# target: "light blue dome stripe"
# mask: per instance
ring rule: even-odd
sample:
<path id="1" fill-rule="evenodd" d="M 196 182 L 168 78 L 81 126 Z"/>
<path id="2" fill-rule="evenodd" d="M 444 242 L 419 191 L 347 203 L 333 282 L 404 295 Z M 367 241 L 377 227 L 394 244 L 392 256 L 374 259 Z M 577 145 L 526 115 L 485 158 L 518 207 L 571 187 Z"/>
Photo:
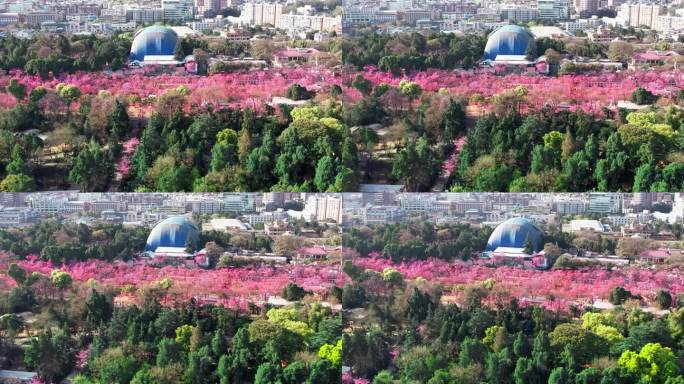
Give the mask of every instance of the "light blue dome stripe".
<path id="1" fill-rule="evenodd" d="M 528 47 L 530 43 L 534 43 L 534 38 L 527 30 L 515 25 L 506 25 L 496 30 L 489 35 L 485 48 L 484 59 L 493 60 L 499 55 L 525 55 Z"/>
<path id="2" fill-rule="evenodd" d="M 524 248 L 525 242 L 529 239 L 535 252 L 543 250 L 543 243 L 542 232 L 531 222 L 527 219 L 523 218 L 512 218 L 500 224 L 491 234 L 487 243 L 487 251 L 494 251 L 496 248 L 501 247 Z"/>
<path id="3" fill-rule="evenodd" d="M 154 252 L 159 247 L 185 247 L 188 239 L 191 238 L 196 246 L 199 245 L 200 237 L 200 231 L 193 223 L 183 216 L 175 216 L 166 219 L 156 225 L 150 233 L 147 240 L 145 250 Z"/>
<path id="4" fill-rule="evenodd" d="M 132 60 L 142 61 L 146 55 L 174 55 L 176 46 L 178 41 L 178 36 L 174 30 L 170 28 L 162 26 L 150 26 L 137 32 L 133 41 L 129 58 Z"/>

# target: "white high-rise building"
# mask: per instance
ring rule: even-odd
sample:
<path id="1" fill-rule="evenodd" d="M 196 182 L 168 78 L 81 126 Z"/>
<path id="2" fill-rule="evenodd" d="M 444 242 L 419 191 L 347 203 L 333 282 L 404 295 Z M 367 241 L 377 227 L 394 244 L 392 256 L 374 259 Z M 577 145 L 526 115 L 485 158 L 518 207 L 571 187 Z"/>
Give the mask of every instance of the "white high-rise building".
<path id="1" fill-rule="evenodd" d="M 223 210 L 230 212 L 254 212 L 256 209 L 255 194 L 251 193 L 228 193 L 224 195 L 223 204 Z"/>
<path id="2" fill-rule="evenodd" d="M 665 14 L 665 8 L 659 5 L 645 4 L 622 4 L 618 10 L 616 18 L 617 23 L 624 26 L 628 26 L 637 27 L 646 26 L 653 29 L 657 26 L 658 16 Z"/>
<path id="3" fill-rule="evenodd" d="M 361 208 L 360 211 L 361 220 L 364 225 L 385 224 L 393 221 L 397 218 L 402 216 L 402 212 L 398 207 L 392 206 L 368 206 L 370 207 Z"/>
<path id="4" fill-rule="evenodd" d="M 671 215 L 674 219 L 674 221 L 680 221 L 684 220 L 684 193 L 675 193 L 674 198 L 674 203 L 672 208 Z"/>
<path id="5" fill-rule="evenodd" d="M 283 13 L 283 5 L 279 3 L 247 2 L 243 6 L 240 18 L 243 23 L 251 25 L 261 25 L 259 26 L 268 25 L 277 26 L 280 18 Z"/>
<path id="6" fill-rule="evenodd" d="M 220 0 L 194 0 L 195 9 L 197 13 L 202 14 L 208 11 L 219 11 L 221 8 L 221 4 Z"/>
<path id="7" fill-rule="evenodd" d="M 556 211 L 560 215 L 576 215 L 584 213 L 586 208 L 586 205 L 584 201 L 580 199 L 565 199 L 554 202 Z"/>
<path id="8" fill-rule="evenodd" d="M 282 29 L 288 30 L 301 29 L 311 30 L 325 32 L 339 30 L 341 29 L 341 19 L 338 17 L 329 17 L 321 15 L 301 15 L 292 13 L 281 15 L 276 22 L 276 27 Z"/>
<path id="9" fill-rule="evenodd" d="M 377 21 L 378 8 L 372 7 L 363 7 L 345 6 L 343 9 L 343 14 L 342 18 L 344 23 L 347 25 L 352 25 L 369 24 Z"/>
<path id="10" fill-rule="evenodd" d="M 537 0 L 537 8 L 539 15 L 539 19 L 559 20 L 563 20 L 568 19 L 569 15 L 569 0 Z"/>
<path id="11" fill-rule="evenodd" d="M 193 18 L 193 0 L 162 0 L 162 6 L 164 21 L 189 20 Z"/>
<path id="12" fill-rule="evenodd" d="M 407 212 L 426 212 L 433 205 L 436 200 L 437 195 L 433 194 L 425 194 L 405 193 L 397 196 L 397 201 L 400 208 Z"/>
<path id="13" fill-rule="evenodd" d="M 632 205 L 637 206 L 642 209 L 651 209 L 652 202 L 653 198 L 653 194 L 646 192 L 637 192 L 632 195 L 633 199 L 632 200 Z"/>
<path id="14" fill-rule="evenodd" d="M 594 12 L 598 10 L 599 9 L 600 1 L 598 0 L 577 0 L 575 4 L 577 12 Z"/>
<path id="15" fill-rule="evenodd" d="M 591 192 L 589 195 L 588 213 L 622 213 L 623 203 L 623 195 L 620 193 L 609 193 Z"/>
<path id="16" fill-rule="evenodd" d="M 16 0 L 12 2 L 9 2 L 5 4 L 7 12 L 16 13 L 24 13 L 33 10 L 33 0 Z"/>
<path id="17" fill-rule="evenodd" d="M 37 212 L 51 214 L 62 212 L 65 205 L 69 200 L 68 196 L 64 195 L 48 193 L 37 193 L 28 196 L 27 201 L 30 208 Z"/>
<path id="18" fill-rule="evenodd" d="M 501 8 L 500 13 L 501 19 L 508 20 L 512 22 L 526 22 L 538 19 L 539 13 L 536 8 L 517 6 L 507 6 Z"/>
<path id="19" fill-rule="evenodd" d="M 263 204 L 266 205 L 272 204 L 277 207 L 281 207 L 284 204 L 285 200 L 285 193 L 275 192 L 271 192 L 267 193 L 263 193 Z"/>
<path id="20" fill-rule="evenodd" d="M 30 209 L 25 208 L 13 207 L 8 208 L 0 208 L 0 227 L 9 227 L 18 226 L 23 224 L 36 222 L 38 219 L 38 214 L 34 211 Z"/>
<path id="21" fill-rule="evenodd" d="M 160 8 L 131 8 L 126 10 L 126 20 L 135 22 L 141 24 L 158 22 L 164 20 L 164 11 Z"/>
<path id="22" fill-rule="evenodd" d="M 660 32 L 671 31 L 684 31 L 684 16 L 677 16 L 660 15 L 656 17 L 654 28 L 655 30 Z"/>
<path id="23" fill-rule="evenodd" d="M 342 220 L 342 198 L 335 196 L 315 195 L 307 198 L 303 213 L 304 218 L 315 220 L 320 222 L 333 221 L 340 224 Z"/>
<path id="24" fill-rule="evenodd" d="M 211 214 L 216 213 L 221 211 L 223 207 L 223 204 L 221 200 L 216 198 L 210 198 L 199 197 L 195 198 L 190 198 L 186 203 L 186 210 L 194 213 L 205 214 Z"/>

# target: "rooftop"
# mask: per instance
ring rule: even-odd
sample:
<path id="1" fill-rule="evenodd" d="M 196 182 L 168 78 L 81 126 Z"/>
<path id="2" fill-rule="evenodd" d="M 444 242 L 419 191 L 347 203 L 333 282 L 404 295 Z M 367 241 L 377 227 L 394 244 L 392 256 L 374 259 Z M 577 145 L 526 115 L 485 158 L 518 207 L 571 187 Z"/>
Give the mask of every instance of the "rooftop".
<path id="1" fill-rule="evenodd" d="M 497 55 L 494 60 L 494 62 L 498 63 L 502 62 L 513 63 L 513 62 L 518 63 L 531 63 L 531 61 L 527 60 L 527 59 L 526 55 Z"/>
<path id="2" fill-rule="evenodd" d="M 153 254 L 156 256 L 160 256 L 181 257 L 186 257 L 192 255 L 186 252 L 184 247 L 166 247 L 160 246 L 162 247 L 157 247 Z"/>
<path id="3" fill-rule="evenodd" d="M 675 58 L 681 55 L 674 51 L 660 51 L 650 50 L 645 52 L 640 52 L 634 53 L 633 58 L 638 61 L 654 61 L 665 60 L 669 58 Z"/>
<path id="4" fill-rule="evenodd" d="M 32 379 L 37 376 L 36 372 L 19 371 L 7 370 L 0 370 L 0 379 L 7 380 L 15 380 L 28 381 Z"/>
<path id="5" fill-rule="evenodd" d="M 309 247 L 303 247 L 298 249 L 297 251 L 299 254 L 312 255 L 323 256 L 327 255 L 327 253 L 324 247 L 320 246 L 311 246 Z"/>
<path id="6" fill-rule="evenodd" d="M 554 37 L 571 36 L 570 33 L 558 27 L 554 26 L 531 26 L 530 30 L 533 36 L 538 39 L 540 38 L 549 37 L 549 38 Z"/>
<path id="7" fill-rule="evenodd" d="M 524 248 L 508 247 L 498 247 L 490 254 L 493 256 L 517 257 L 530 257 L 530 255 L 524 252 Z"/>
<path id="8" fill-rule="evenodd" d="M 275 56 L 279 58 L 307 58 L 315 56 L 321 53 L 317 49 L 311 48 L 286 48 L 275 53 Z"/>
<path id="9" fill-rule="evenodd" d="M 225 218 L 216 218 L 211 220 L 210 225 L 215 230 L 226 230 L 230 228 L 235 229 L 245 230 L 250 229 L 248 225 L 237 219 Z"/>
<path id="10" fill-rule="evenodd" d="M 603 232 L 604 228 L 602 224 L 597 220 L 571 220 L 570 224 L 572 231 L 587 230 L 592 230 L 598 232 Z"/>
<path id="11" fill-rule="evenodd" d="M 653 259 L 665 259 L 670 258 L 671 254 L 670 250 L 666 249 L 657 249 L 655 250 L 647 250 L 640 253 L 639 256 L 640 258 Z"/>

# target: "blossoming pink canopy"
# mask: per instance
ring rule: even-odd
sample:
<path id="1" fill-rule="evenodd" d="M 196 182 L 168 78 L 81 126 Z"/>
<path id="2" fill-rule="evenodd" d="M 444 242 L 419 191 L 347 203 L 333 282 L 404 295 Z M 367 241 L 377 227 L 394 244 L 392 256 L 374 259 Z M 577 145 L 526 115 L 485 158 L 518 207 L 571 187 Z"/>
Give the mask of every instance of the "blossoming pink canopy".
<path id="1" fill-rule="evenodd" d="M 502 287 L 502 291 L 520 300 L 529 297 L 551 297 L 555 299 L 543 305 L 566 305 L 581 299 L 608 297 L 612 288 L 622 286 L 635 294 L 650 297 L 654 296 L 653 285 L 675 292 L 684 290 L 684 284 L 678 274 L 673 274 L 665 270 L 639 268 L 638 266 L 616 269 L 580 269 L 576 270 L 554 269 L 544 271 L 532 268 L 524 269 L 517 266 L 500 266 L 496 268 L 486 265 L 486 260 L 474 264 L 458 261 L 448 261 L 433 259 L 396 264 L 376 253 L 375 257 L 355 257 L 355 265 L 363 270 L 368 269 L 380 272 L 389 267 L 399 270 L 405 279 L 423 278 L 431 282 L 449 286 L 474 283 L 492 279 L 495 285 Z"/>
<path id="2" fill-rule="evenodd" d="M 528 89 L 527 102 L 532 107 L 568 103 L 587 112 L 600 114 L 603 108 L 622 100 L 628 100 L 635 87 L 640 86 L 660 96 L 673 97 L 679 89 L 684 88 L 684 77 L 673 71 L 663 72 L 607 73 L 553 77 L 512 74 L 500 76 L 490 73 L 473 73 L 436 70 L 422 71 L 398 78 L 369 66 L 362 74 L 375 85 L 385 83 L 395 86 L 403 79 L 418 83 L 424 90 L 434 92 L 444 88 L 455 94 L 461 94 L 468 97 L 477 93 L 487 97 L 523 84 Z M 137 96 L 145 98 L 151 95 L 160 95 L 169 90 L 182 85 L 189 90 L 187 105 L 215 105 L 228 102 L 231 107 L 239 106 L 259 109 L 264 105 L 257 100 L 270 100 L 273 96 L 284 94 L 287 88 L 294 82 L 311 89 L 326 88 L 334 84 L 342 85 L 343 78 L 325 70 L 315 72 L 298 68 L 249 73 L 218 74 L 206 77 L 193 77 L 174 75 L 164 75 L 150 77 L 139 74 L 122 76 L 79 72 L 62 76 L 59 80 L 45 80 L 14 70 L 5 75 L 0 75 L 0 83 L 5 84 L 13 78 L 26 85 L 28 93 L 39 85 L 52 90 L 60 83 L 72 84 L 78 87 L 83 94 L 97 95 L 100 90 L 107 90 L 115 96 Z M 16 104 L 16 100 L 10 93 L 0 93 L 0 107 L 11 108 Z M 344 98 L 352 102 L 362 98 L 360 92 L 353 88 L 343 87 Z M 142 114 L 152 109 L 155 104 L 136 101 L 131 104 Z M 49 98 L 40 103 L 49 103 Z M 51 107 L 43 106 L 44 111 Z"/>
<path id="3" fill-rule="evenodd" d="M 168 300 L 183 302 L 192 298 L 213 297 L 221 304 L 233 308 L 246 309 L 249 301 L 261 300 L 265 297 L 279 295 L 288 282 L 293 282 L 309 291 L 321 294 L 328 291 L 335 283 L 339 276 L 337 271 L 325 265 L 282 265 L 277 267 L 265 265 L 261 265 L 239 268 L 202 269 L 196 268 L 188 268 L 184 265 L 159 267 L 145 262 L 114 263 L 97 260 L 73 262 L 66 265 L 55 265 L 51 262 L 43 260 L 38 256 L 30 255 L 24 260 L 17 261 L 17 265 L 29 272 L 38 272 L 48 275 L 57 268 L 70 274 L 74 280 L 84 282 L 92 279 L 101 284 L 117 287 L 131 286 L 142 287 L 169 278 L 173 280 L 173 288 Z M 9 276 L 0 274 L 0 287 L 17 285 Z M 10 256 L 0 251 L 0 265 L 8 265 Z"/>

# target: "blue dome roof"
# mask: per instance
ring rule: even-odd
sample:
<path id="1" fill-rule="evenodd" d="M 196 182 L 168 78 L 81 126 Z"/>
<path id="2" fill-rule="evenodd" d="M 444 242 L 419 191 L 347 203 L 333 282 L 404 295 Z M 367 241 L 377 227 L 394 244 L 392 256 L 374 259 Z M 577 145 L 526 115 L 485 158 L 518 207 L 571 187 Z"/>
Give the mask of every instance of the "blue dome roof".
<path id="1" fill-rule="evenodd" d="M 158 247 L 177 247 L 184 248 L 189 238 L 192 239 L 196 247 L 199 246 L 200 236 L 200 231 L 193 223 L 184 216 L 174 216 L 166 219 L 157 224 L 150 233 L 147 239 L 145 250 L 154 252 Z"/>
<path id="2" fill-rule="evenodd" d="M 527 239 L 531 240 L 533 251 L 537 252 L 543 250 L 542 237 L 542 232 L 531 222 L 525 218 L 512 218 L 504 222 L 497 226 L 490 236 L 487 245 L 487 251 L 493 251 L 499 247 L 503 247 L 524 248 Z"/>
<path id="3" fill-rule="evenodd" d="M 530 43 L 534 43 L 534 38 L 528 31 L 516 25 L 506 25 L 494 31 L 488 38 L 485 48 L 484 59 L 494 60 L 497 55 L 525 55 L 528 47 Z"/>
<path id="4" fill-rule="evenodd" d="M 178 39 L 178 36 L 172 28 L 156 25 L 144 28 L 137 32 L 131 46 L 130 60 L 144 61 L 145 55 L 174 55 L 175 50 Z"/>

